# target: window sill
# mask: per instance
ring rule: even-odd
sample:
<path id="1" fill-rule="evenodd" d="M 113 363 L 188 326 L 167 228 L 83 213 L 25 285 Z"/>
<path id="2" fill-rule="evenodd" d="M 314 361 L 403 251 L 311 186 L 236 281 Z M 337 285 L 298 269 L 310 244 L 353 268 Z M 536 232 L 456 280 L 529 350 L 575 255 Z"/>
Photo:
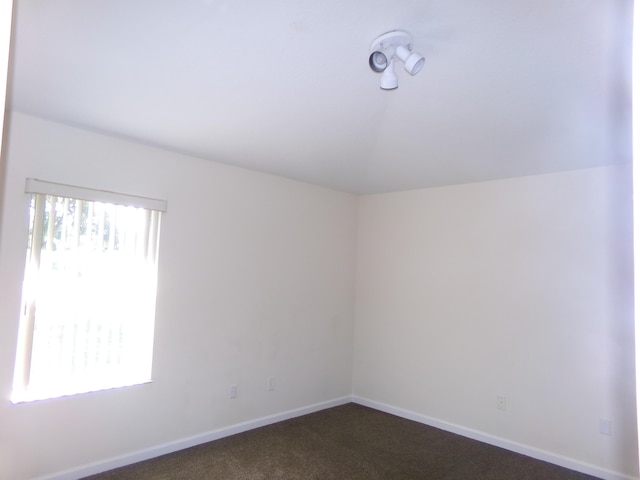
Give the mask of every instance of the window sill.
<path id="1" fill-rule="evenodd" d="M 11 399 L 11 404 L 20 404 L 66 397 L 70 397 L 79 395 L 136 386 L 152 383 L 152 379 L 144 379 L 146 380 L 128 382 L 124 384 L 101 386 L 75 386 L 71 388 L 61 389 L 54 391 L 49 389 L 45 390 L 33 390 L 29 389 L 21 390 L 14 390 Z"/>

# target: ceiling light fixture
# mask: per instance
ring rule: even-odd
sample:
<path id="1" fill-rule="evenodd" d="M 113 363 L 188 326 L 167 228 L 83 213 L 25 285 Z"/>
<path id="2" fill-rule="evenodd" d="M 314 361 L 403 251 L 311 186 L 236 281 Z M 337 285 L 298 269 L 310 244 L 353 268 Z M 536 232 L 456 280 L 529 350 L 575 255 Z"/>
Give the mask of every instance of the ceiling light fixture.
<path id="1" fill-rule="evenodd" d="M 404 31 L 394 30 L 381 35 L 374 40 L 370 48 L 369 65 L 372 70 L 377 73 L 382 73 L 380 88 L 384 90 L 390 90 L 398 88 L 398 78 L 394 70 L 394 60 L 397 59 L 403 62 L 405 70 L 412 76 L 417 74 L 423 67 L 425 60 L 423 56 L 416 52 L 412 52 L 412 40 L 410 34 Z"/>

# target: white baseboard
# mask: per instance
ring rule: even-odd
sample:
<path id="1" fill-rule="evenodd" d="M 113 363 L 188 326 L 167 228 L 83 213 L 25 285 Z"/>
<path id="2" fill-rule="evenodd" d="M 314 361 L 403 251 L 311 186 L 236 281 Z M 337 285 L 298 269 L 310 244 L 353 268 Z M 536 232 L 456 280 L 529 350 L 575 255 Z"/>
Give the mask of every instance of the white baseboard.
<path id="1" fill-rule="evenodd" d="M 351 396 L 339 398 L 295 409 L 218 429 L 134 452 L 76 468 L 37 478 L 36 480 L 73 480 L 146 460 L 194 446 L 275 423 L 351 402 Z"/>
<path id="2" fill-rule="evenodd" d="M 159 445 L 95 463 L 37 478 L 36 480 L 72 480 L 128 465 L 243 432 L 318 411 L 352 402 L 476 440 L 534 458 L 607 480 L 639 480 L 638 478 L 600 468 L 580 461 L 464 427 L 446 422 L 414 412 L 357 396 L 347 396 L 307 406 L 237 424 Z"/>
<path id="3" fill-rule="evenodd" d="M 547 462 L 607 480 L 638 480 L 638 478 L 600 468 L 596 466 L 529 446 L 508 440 L 485 433 L 446 422 L 410 411 L 354 395 L 351 400 L 355 403 L 411 420 L 466 437 Z"/>

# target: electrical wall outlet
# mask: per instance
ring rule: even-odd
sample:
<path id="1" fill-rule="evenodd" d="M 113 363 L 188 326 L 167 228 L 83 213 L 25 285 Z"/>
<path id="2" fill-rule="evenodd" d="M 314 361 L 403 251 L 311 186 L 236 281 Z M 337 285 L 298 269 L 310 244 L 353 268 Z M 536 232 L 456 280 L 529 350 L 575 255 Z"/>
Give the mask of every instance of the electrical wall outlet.
<path id="1" fill-rule="evenodd" d="M 604 435 L 608 436 L 612 436 L 611 425 L 611 420 L 605 419 L 600 419 L 599 422 L 599 432 Z"/>
<path id="2" fill-rule="evenodd" d="M 230 388 L 230 392 L 229 397 L 230 399 L 234 399 L 238 397 L 238 386 L 237 384 L 233 384 Z"/>
<path id="3" fill-rule="evenodd" d="M 504 396 L 498 395 L 497 398 L 497 409 L 501 410 L 502 411 L 506 411 L 507 409 L 507 398 Z"/>
<path id="4" fill-rule="evenodd" d="M 270 391 L 275 391 L 276 387 L 275 382 L 275 376 L 274 378 L 273 376 L 268 378 L 267 386 L 267 390 Z"/>

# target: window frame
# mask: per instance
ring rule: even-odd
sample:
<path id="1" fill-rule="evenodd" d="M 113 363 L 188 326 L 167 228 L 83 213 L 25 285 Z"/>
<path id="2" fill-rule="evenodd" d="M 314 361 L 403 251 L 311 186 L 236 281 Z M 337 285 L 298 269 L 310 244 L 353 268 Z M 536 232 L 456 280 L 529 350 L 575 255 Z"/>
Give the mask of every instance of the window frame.
<path id="1" fill-rule="evenodd" d="M 93 189 L 71 185 L 27 178 L 25 182 L 25 194 L 35 195 L 33 228 L 32 239 L 38 238 L 36 249 L 33 245 L 27 246 L 27 252 L 39 256 L 42 250 L 42 223 L 35 220 L 39 214 L 44 220 L 44 200 L 48 195 L 90 202 L 98 202 L 128 207 L 143 208 L 151 212 L 158 212 L 155 226 L 156 230 L 155 248 L 158 248 L 160 233 L 159 226 L 160 218 L 167 210 L 167 202 L 164 200 L 104 190 Z M 36 318 L 34 307 L 35 301 L 24 299 L 25 291 L 23 286 L 23 299 L 21 303 L 20 325 L 18 339 L 18 346 L 16 354 L 12 398 L 12 404 L 85 393 L 122 387 L 136 384 L 149 383 L 151 379 L 143 380 L 88 389 L 78 388 L 41 393 L 30 390 L 30 380 L 34 349 L 34 337 Z M 157 250 L 154 254 L 157 268 Z M 153 289 L 157 288 L 157 278 Z M 26 261 L 27 269 L 30 261 Z M 151 320 L 155 324 L 155 317 Z M 25 278 L 27 273 L 25 268 Z M 32 228 L 30 224 L 30 233 Z"/>

